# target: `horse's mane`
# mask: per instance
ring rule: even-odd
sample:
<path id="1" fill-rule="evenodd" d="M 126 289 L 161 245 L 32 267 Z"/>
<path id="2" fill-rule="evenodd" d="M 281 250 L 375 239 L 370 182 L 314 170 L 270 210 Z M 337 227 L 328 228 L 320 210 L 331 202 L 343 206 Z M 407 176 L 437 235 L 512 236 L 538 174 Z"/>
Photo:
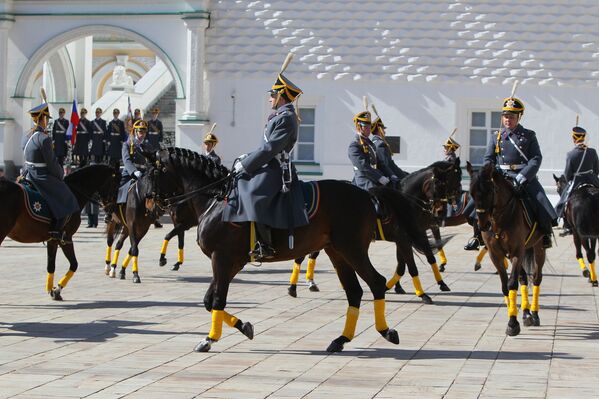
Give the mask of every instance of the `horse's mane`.
<path id="1" fill-rule="evenodd" d="M 178 169 L 186 169 L 193 172 L 200 173 L 212 179 L 219 179 L 228 175 L 229 171 L 225 166 L 217 164 L 216 162 L 209 157 L 188 149 L 176 147 L 168 147 L 160 152 L 160 162 L 169 163 Z"/>
<path id="2" fill-rule="evenodd" d="M 444 170 L 449 168 L 453 166 L 453 162 L 445 161 L 437 161 L 424 168 L 418 170 L 407 175 L 402 181 L 402 185 L 408 189 L 409 189 L 412 184 L 416 184 L 416 182 L 419 182 L 421 178 L 423 178 L 425 174 L 431 173 L 431 171 L 437 168 Z"/>

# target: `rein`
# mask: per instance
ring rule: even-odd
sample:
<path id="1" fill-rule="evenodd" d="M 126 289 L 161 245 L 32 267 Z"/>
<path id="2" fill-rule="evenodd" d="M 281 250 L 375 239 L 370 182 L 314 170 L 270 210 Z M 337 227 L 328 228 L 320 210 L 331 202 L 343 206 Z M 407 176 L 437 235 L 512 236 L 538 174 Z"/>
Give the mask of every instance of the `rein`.
<path id="1" fill-rule="evenodd" d="M 217 186 L 221 185 L 225 182 L 230 182 L 234 176 L 233 172 L 229 174 L 222 178 L 214 182 L 194 190 L 182 194 L 169 197 L 162 198 L 156 197 L 157 203 L 159 199 L 165 206 L 170 207 L 178 205 L 188 201 L 196 195 L 207 191 Z M 223 191 L 228 191 L 228 184 L 227 189 Z"/>

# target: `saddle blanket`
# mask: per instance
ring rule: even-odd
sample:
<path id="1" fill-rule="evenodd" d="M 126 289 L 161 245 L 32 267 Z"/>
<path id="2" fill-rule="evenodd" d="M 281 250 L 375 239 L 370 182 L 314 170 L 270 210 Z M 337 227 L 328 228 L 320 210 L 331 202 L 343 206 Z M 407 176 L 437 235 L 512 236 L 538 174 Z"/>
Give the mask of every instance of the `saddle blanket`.
<path id="1" fill-rule="evenodd" d="M 45 223 L 50 223 L 52 216 L 50 209 L 46 201 L 32 184 L 26 181 L 18 184 L 23 191 L 26 210 L 32 219 Z"/>
<path id="2" fill-rule="evenodd" d="M 312 219 L 318 211 L 320 203 L 320 194 L 318 182 L 304 182 L 302 181 L 300 182 L 303 194 L 305 206 L 309 219 Z"/>

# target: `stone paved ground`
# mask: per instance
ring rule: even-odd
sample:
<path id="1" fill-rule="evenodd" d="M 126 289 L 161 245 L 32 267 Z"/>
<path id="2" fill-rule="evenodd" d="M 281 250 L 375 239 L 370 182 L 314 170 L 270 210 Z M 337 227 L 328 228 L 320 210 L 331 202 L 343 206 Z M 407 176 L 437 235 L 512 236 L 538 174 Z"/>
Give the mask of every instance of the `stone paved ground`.
<path id="1" fill-rule="evenodd" d="M 64 292 L 65 302 L 52 302 L 43 291 L 45 279 L 45 249 L 40 245 L 21 245 L 8 240 L 0 249 L 3 277 L 0 283 L 0 397 L 39 398 L 237 398 L 371 398 L 468 398 L 547 397 L 552 398 L 599 397 L 596 380 L 599 365 L 598 289 L 593 289 L 580 275 L 570 238 L 560 240 L 550 252 L 542 287 L 540 328 L 525 329 L 517 338 L 508 338 L 503 334 L 508 320 L 497 280 L 487 259 L 480 271 L 474 273 L 472 255 L 461 250 L 469 231 L 464 226 L 445 230 L 457 236 L 448 244 L 449 265 L 445 277 L 453 292 L 440 293 L 427 266 L 420 263 L 423 284 L 436 305 L 424 305 L 412 295 L 387 295 L 388 322 L 399 330 L 401 342 L 397 347 L 383 340 L 374 329 L 370 294 L 365 296 L 356 337 L 341 354 L 328 355 L 324 350 L 343 328 L 346 301 L 327 256 L 319 257 L 316 276 L 322 292 L 312 293 L 300 286 L 296 300 L 285 293 L 291 263 L 277 263 L 259 268 L 248 266 L 235 280 L 230 290 L 228 311 L 254 323 L 256 334 L 253 342 L 225 326 L 223 337 L 209 353 L 196 353 L 191 349 L 207 334 L 211 320 L 200 304 L 210 277 L 209 264 L 189 236 L 186 263 L 178 273 L 157 266 L 157 254 L 164 231 L 152 229 L 141 246 L 141 284 L 110 279 L 103 274 L 103 238 L 99 231 L 82 230 L 76 241 L 80 263 L 79 271 Z M 394 269 L 394 245 L 376 242 L 371 248 L 372 262 L 388 277 Z M 59 275 L 65 272 L 66 259 L 59 255 Z M 412 292 L 409 281 L 404 286 Z M 172 262 L 174 245 L 169 254 Z"/>

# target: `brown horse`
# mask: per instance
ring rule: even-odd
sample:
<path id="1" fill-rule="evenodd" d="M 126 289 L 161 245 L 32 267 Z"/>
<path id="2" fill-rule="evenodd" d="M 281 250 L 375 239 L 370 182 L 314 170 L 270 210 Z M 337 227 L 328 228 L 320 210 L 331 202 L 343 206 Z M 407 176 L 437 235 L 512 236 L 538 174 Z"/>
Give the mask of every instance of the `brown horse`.
<path id="1" fill-rule="evenodd" d="M 506 335 L 513 336 L 520 334 L 520 326 L 517 319 L 517 291 L 519 280 L 522 299 L 523 321 L 525 326 L 539 326 L 539 299 L 542 270 L 545 260 L 545 250 L 542 244 L 542 235 L 536 227 L 536 223 L 529 223 L 526 210 L 519 191 L 509 177 L 504 175 L 491 164 L 487 164 L 472 178 L 470 192 L 474 200 L 479 225 L 491 259 L 500 277 L 502 289 L 508 308 L 509 321 L 506 331 Z M 532 304 L 528 299 L 528 279 L 532 275 L 533 289 Z M 512 267 L 509 280 L 504 264 L 504 256 L 511 260 Z M 470 165 L 468 173 L 472 173 Z"/>
<path id="2" fill-rule="evenodd" d="M 47 269 L 46 290 L 54 300 L 62 300 L 61 293 L 78 268 L 72 237 L 78 229 L 81 221 L 79 212 L 71 215 L 64 228 L 66 238 L 64 244 L 54 240 L 48 241 L 50 237 L 48 233 L 49 223 L 32 218 L 26 209 L 24 194 L 21 186 L 0 177 L 0 245 L 7 236 L 16 241 L 24 243 L 33 243 L 47 241 Z M 103 165 L 92 165 L 77 170 L 66 176 L 64 180 L 75 196 L 81 210 L 96 193 L 100 195 L 101 204 L 106 204 L 115 200 L 119 177 L 113 168 Z M 59 244 L 69 263 L 69 270 L 56 286 L 54 286 L 54 275 L 56 263 L 56 254 Z"/>
<path id="3" fill-rule="evenodd" d="M 296 245 L 289 249 L 288 231 L 273 229 L 273 245 L 276 250 L 276 256 L 268 261 L 274 262 L 293 259 L 324 248 L 332 262 L 347 296 L 348 306 L 345 328 L 342 334 L 331 342 L 327 350 L 331 352 L 341 351 L 346 343 L 351 341 L 354 335 L 363 291 L 358 280 L 358 275 L 365 281 L 373 294 L 374 300 L 375 328 L 387 340 L 395 344 L 399 343 L 399 336 L 395 330 L 388 327 L 385 317 L 385 278 L 374 269 L 368 256 L 368 248 L 375 234 L 377 215 L 369 193 L 346 182 L 330 180 L 318 181 L 320 196 L 319 206 L 309 224 L 294 230 Z M 198 219 L 198 243 L 201 249 L 212 261 L 213 280 L 204 299 L 205 308 L 212 314 L 212 327 L 207 338 L 196 347 L 196 351 L 207 351 L 221 336 L 223 322 L 236 327 L 242 322 L 225 311 L 227 296 L 231 281 L 250 259 L 249 253 L 254 233 L 251 223 L 222 223 L 222 215 L 226 202 L 219 199 L 227 185 L 230 175 L 228 169 L 217 165 L 207 157 L 183 149 L 167 149 L 159 151 L 155 166 L 155 199 L 157 203 L 169 203 L 163 192 L 174 192 L 190 198 Z M 381 198 L 405 231 L 412 235 L 411 209 L 402 208 Z M 395 196 L 401 197 L 401 193 L 388 189 Z M 420 239 L 415 235 L 414 241 Z"/>

